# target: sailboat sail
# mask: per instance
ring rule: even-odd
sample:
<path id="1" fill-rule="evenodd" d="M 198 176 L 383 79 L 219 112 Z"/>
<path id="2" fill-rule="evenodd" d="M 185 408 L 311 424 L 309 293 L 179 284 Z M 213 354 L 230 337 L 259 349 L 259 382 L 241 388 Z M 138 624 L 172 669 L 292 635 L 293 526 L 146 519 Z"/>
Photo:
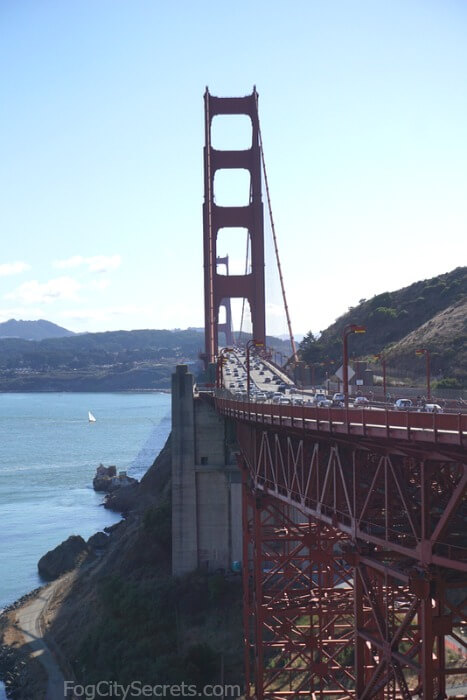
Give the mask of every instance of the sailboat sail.
<path id="1" fill-rule="evenodd" d="M 89 422 L 96 422 L 96 419 L 94 415 L 89 411 L 88 412 L 88 418 Z"/>

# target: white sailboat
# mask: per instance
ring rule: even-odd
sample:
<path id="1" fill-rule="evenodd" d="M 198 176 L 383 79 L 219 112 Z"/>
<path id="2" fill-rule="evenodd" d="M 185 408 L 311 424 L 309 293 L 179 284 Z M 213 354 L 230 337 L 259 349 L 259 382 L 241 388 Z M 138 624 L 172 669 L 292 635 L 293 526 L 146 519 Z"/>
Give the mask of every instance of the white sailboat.
<path id="1" fill-rule="evenodd" d="M 94 415 L 89 411 L 88 412 L 88 419 L 90 423 L 96 422 L 96 419 Z"/>

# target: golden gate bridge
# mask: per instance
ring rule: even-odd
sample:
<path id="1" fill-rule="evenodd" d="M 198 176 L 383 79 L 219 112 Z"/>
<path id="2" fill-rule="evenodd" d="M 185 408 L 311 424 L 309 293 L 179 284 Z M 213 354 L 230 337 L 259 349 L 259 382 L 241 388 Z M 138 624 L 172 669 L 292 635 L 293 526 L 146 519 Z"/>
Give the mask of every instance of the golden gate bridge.
<path id="1" fill-rule="evenodd" d="M 221 389 L 210 399 L 220 417 L 234 424 L 239 450 L 237 460 L 243 474 L 242 499 L 245 676 L 247 697 L 325 700 L 445 699 L 448 686 L 462 684 L 467 676 L 467 575 L 466 487 L 467 483 L 467 416 L 462 414 L 427 414 L 402 411 L 278 405 L 239 400 Z M 252 335 L 258 348 L 266 344 L 266 325 L 262 183 L 263 156 L 256 89 L 246 97 L 216 97 L 205 91 L 204 205 L 203 216 L 205 317 L 205 363 L 220 362 L 219 330 L 231 340 L 231 313 L 227 312 L 227 324 L 218 324 L 219 308 L 234 298 L 247 299 L 251 311 Z M 218 264 L 228 265 L 229 260 L 218 255 L 216 244 L 219 230 L 240 226 L 248 231 L 251 265 L 244 275 L 219 275 Z M 252 147 L 241 151 L 216 150 L 211 144 L 212 118 L 221 114 L 249 116 L 252 127 Z M 218 169 L 247 169 L 251 179 L 249 204 L 239 207 L 221 207 L 214 202 L 214 178 Z M 454 665 L 446 650 L 453 645 L 462 651 Z"/>

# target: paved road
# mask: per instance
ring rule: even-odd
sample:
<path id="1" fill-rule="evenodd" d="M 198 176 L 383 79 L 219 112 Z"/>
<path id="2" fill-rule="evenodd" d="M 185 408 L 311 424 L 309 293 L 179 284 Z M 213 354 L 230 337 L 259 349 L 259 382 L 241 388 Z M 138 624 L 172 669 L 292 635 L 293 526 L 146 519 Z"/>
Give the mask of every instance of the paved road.
<path id="1" fill-rule="evenodd" d="M 445 691 L 449 698 L 450 697 L 456 697 L 463 698 L 467 697 L 467 686 L 458 686 L 453 688 L 449 688 Z"/>
<path id="2" fill-rule="evenodd" d="M 48 680 L 46 700 L 64 700 L 64 677 L 59 666 L 52 653 L 44 641 L 41 623 L 41 617 L 52 597 L 59 582 L 54 582 L 45 588 L 28 604 L 21 608 L 17 612 L 17 617 L 18 623 L 17 628 L 23 635 L 33 652 L 33 656 L 38 658 L 44 667 L 48 675 Z"/>

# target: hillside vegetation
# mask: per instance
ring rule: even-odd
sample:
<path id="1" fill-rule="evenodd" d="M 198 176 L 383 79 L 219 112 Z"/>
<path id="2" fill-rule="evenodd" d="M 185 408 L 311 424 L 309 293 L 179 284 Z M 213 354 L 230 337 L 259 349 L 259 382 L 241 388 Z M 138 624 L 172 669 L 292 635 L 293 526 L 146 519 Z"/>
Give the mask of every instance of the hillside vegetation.
<path id="1" fill-rule="evenodd" d="M 335 362 L 335 368 L 342 363 L 342 332 L 349 323 L 366 326 L 366 333 L 353 336 L 349 342 L 349 356 L 364 358 L 383 352 L 387 358 L 388 370 L 411 372 L 415 376 L 424 374 L 424 360 L 415 355 L 415 350 L 422 347 L 430 350 L 433 376 L 447 386 L 467 386 L 467 267 L 462 267 L 428 280 L 420 281 L 402 289 L 378 295 L 369 300 L 362 299 L 359 304 L 340 317 L 316 339 L 309 332 L 300 345 L 300 358 L 309 363 Z"/>

